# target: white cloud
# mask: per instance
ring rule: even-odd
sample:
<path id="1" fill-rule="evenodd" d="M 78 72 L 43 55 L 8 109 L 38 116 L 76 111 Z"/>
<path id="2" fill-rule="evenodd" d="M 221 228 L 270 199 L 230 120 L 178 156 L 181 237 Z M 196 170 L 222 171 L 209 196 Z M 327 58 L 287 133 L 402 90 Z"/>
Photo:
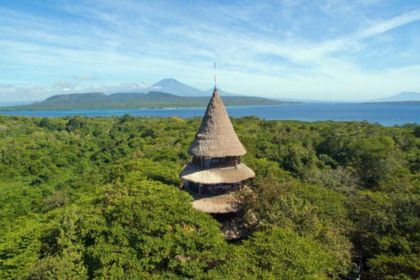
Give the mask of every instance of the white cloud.
<path id="1" fill-rule="evenodd" d="M 362 31 L 356 34 L 355 39 L 362 39 L 367 38 L 378 35 L 391 30 L 410 23 L 420 20 L 420 10 L 414 10 L 409 12 L 399 15 L 388 20 L 386 20 L 376 23 Z"/>
<path id="2" fill-rule="evenodd" d="M 83 81 L 89 81 L 96 80 L 96 77 L 93 76 L 88 74 L 83 74 L 79 75 L 75 75 L 74 74 L 73 79 Z"/>

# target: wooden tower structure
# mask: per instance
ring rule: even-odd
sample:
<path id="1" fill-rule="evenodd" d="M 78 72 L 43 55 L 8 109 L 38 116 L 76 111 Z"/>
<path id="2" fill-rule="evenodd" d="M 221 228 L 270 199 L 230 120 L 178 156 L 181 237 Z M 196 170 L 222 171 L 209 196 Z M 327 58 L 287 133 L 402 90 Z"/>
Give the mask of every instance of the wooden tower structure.
<path id="1" fill-rule="evenodd" d="M 255 173 L 247 166 L 241 162 L 241 158 L 246 152 L 236 133 L 220 96 L 216 87 L 215 87 L 200 127 L 188 151 L 193 159 L 185 166 L 180 175 L 183 180 L 183 188 L 191 194 L 194 198 L 193 207 L 198 210 L 211 214 L 222 222 L 222 229 L 227 239 L 232 239 L 239 238 L 240 234 L 232 221 L 235 219 L 235 213 L 240 209 L 237 192 L 244 188 L 244 181 L 255 176 Z"/>

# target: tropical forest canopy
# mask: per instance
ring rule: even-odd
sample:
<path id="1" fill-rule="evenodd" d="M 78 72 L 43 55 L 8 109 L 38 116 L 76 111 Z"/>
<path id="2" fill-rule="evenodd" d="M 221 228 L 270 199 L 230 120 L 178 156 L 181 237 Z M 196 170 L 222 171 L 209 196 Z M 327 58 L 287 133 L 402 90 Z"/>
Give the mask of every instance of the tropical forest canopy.
<path id="1" fill-rule="evenodd" d="M 218 222 L 209 215 L 191 209 L 191 195 L 180 190 L 179 172 L 190 159 L 187 150 L 200 124 L 200 119 L 158 118 L 135 118 L 125 116 L 118 118 L 46 118 L 0 117 L 0 279 L 315 279 L 354 279 L 362 271 L 362 279 L 417 279 L 420 272 L 420 191 L 420 126 L 388 127 L 362 122 L 326 122 L 308 123 L 293 121 L 267 121 L 251 117 L 235 119 L 233 124 L 248 153 L 243 159 L 258 175 L 248 183 L 257 194 L 245 198 L 244 216 L 257 216 L 259 223 L 247 239 L 228 243 L 221 234 Z"/>

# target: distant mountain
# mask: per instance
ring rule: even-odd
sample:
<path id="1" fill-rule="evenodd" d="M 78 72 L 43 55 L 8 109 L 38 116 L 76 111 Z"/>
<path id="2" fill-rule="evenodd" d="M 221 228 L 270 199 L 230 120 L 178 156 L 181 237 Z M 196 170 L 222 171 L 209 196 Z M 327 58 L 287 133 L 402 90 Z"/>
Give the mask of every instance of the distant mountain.
<path id="1" fill-rule="evenodd" d="M 36 102 L 32 104 L 28 105 L 29 106 L 37 104 L 41 104 L 53 106 L 55 105 L 57 106 L 61 106 L 65 104 L 66 106 L 70 106 L 79 104 L 84 103 L 95 103 L 93 102 L 99 103 L 103 102 L 107 100 L 107 96 L 103 93 L 96 92 L 92 93 L 83 93 L 67 94 L 51 96 L 44 101 L 40 102 Z"/>
<path id="2" fill-rule="evenodd" d="M 206 96 L 205 92 L 191 86 L 185 84 L 174 79 L 164 79 L 152 85 L 152 89 L 159 91 L 165 92 L 180 96 Z"/>
<path id="3" fill-rule="evenodd" d="M 117 100 L 124 100 L 133 99 L 141 97 L 145 95 L 145 93 L 129 92 L 125 93 L 114 93 L 109 95 L 112 99 Z"/>
<path id="4" fill-rule="evenodd" d="M 388 97 L 387 97 L 380 99 L 374 101 L 376 102 L 395 102 L 414 101 L 420 101 L 420 93 L 414 92 L 402 92 L 398 94 Z"/>
<path id="5" fill-rule="evenodd" d="M 5 107 L 1 107 L 0 111 L 31 110 L 58 110 L 81 109 L 94 109 L 117 108 L 121 109 L 150 108 L 185 107 L 205 107 L 210 99 L 210 95 L 205 96 L 193 96 L 191 97 L 179 96 L 165 92 L 153 91 L 146 93 L 117 93 L 106 95 L 103 93 L 81 93 L 62 95 L 57 95 L 50 97 L 43 101 L 21 106 Z M 282 103 L 278 101 L 259 97 L 237 96 L 224 96 L 224 101 L 227 106 L 250 105 L 272 105 Z"/>
<path id="6" fill-rule="evenodd" d="M 154 90 L 156 91 L 165 92 L 180 96 L 192 96 L 199 97 L 197 96 L 208 97 L 212 95 L 213 89 L 205 90 L 201 90 L 183 83 L 175 79 L 169 78 L 168 79 L 164 79 L 154 84 L 149 88 L 146 89 L 146 91 L 150 91 Z M 219 89 L 219 93 L 223 96 L 235 96 L 238 94 L 229 93 Z"/>

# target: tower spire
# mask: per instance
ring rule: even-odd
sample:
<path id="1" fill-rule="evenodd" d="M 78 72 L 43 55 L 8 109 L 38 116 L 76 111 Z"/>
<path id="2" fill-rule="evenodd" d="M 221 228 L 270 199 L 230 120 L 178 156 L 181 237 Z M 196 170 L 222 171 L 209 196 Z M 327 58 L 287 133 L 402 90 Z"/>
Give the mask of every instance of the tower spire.
<path id="1" fill-rule="evenodd" d="M 216 90 L 217 89 L 216 76 L 216 62 L 214 62 L 214 89 Z"/>

